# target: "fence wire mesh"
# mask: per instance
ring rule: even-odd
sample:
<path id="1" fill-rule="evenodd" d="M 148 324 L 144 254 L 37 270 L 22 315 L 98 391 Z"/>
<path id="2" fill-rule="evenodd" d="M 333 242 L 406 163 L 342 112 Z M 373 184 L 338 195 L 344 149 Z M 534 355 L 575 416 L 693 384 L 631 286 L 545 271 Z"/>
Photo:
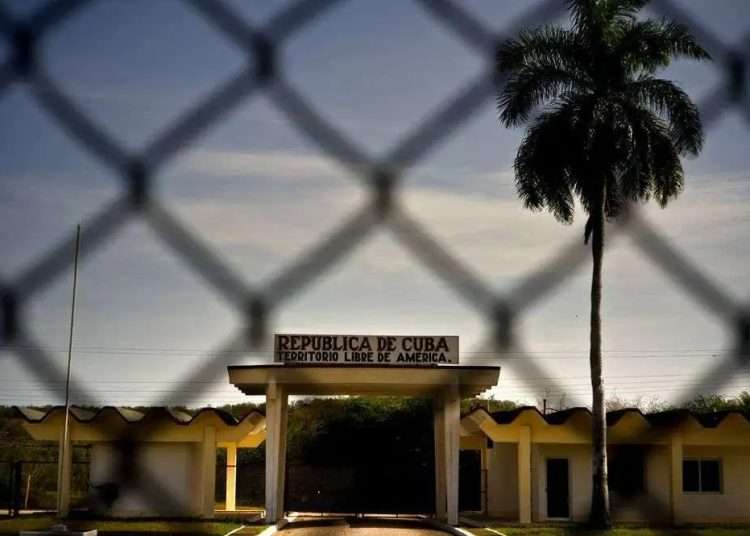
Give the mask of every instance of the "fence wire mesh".
<path id="1" fill-rule="evenodd" d="M 588 262 L 588 252 L 577 239 L 507 293 L 498 293 L 408 212 L 400 201 L 396 190 L 411 168 L 452 135 L 490 100 L 504 80 L 495 73 L 495 53 L 501 42 L 526 27 L 551 22 L 565 11 L 565 3 L 558 0 L 541 3 L 497 33 L 459 2 L 451 0 L 418 0 L 425 16 L 462 41 L 484 61 L 483 72 L 421 120 L 382 155 L 374 155 L 318 110 L 310 98 L 285 75 L 278 51 L 292 36 L 323 18 L 340 0 L 304 0 L 292 3 L 261 26 L 252 26 L 222 1 L 185 0 L 185 4 L 211 24 L 217 33 L 245 53 L 248 62 L 242 71 L 217 83 L 208 96 L 198 101 L 139 152 L 128 151 L 50 77 L 41 48 L 47 34 L 93 4 L 94 0 L 50 1 L 20 20 L 0 4 L 0 31 L 10 50 L 0 68 L 0 96 L 18 84 L 29 92 L 54 124 L 121 180 L 122 194 L 82 224 L 83 257 L 89 256 L 111 241 L 128 222 L 138 218 L 154 230 L 164 246 L 171 250 L 236 312 L 244 327 L 201 360 L 200 364 L 161 401 L 164 406 L 177 405 L 188 389 L 196 399 L 209 387 L 197 381 L 210 371 L 230 365 L 239 353 L 261 349 L 273 331 L 271 314 L 283 307 L 293 296 L 313 285 L 336 265 L 346 261 L 358 244 L 377 229 L 387 229 L 423 266 L 451 288 L 457 297 L 487 320 L 486 352 L 524 354 L 514 337 L 515 322 L 524 311 L 545 298 Z M 288 120 L 289 124 L 369 190 L 369 202 L 329 234 L 319 238 L 315 246 L 280 270 L 263 289 L 250 284 L 198 236 L 186 228 L 155 194 L 160 171 L 208 129 L 226 118 L 242 104 L 263 94 Z M 680 398 L 688 401 L 706 384 L 715 389 L 729 382 L 740 369 L 747 370 L 750 353 L 750 307 L 726 291 L 653 228 L 634 208 L 611 229 L 630 236 L 639 249 L 685 293 L 735 334 L 734 351 L 683 391 Z M 63 384 L 66 375 L 39 341 L 35 327 L 25 320 L 24 312 L 42 292 L 72 268 L 73 234 L 36 259 L 30 268 L 0 283 L 1 318 L 0 341 L 29 373 L 43 382 Z M 736 113 L 750 126 L 750 97 L 747 86 L 750 34 L 730 45 L 670 0 L 652 0 L 651 10 L 688 26 L 713 57 L 722 74 L 713 89 L 698 102 L 705 126 L 709 129 L 723 116 Z M 136 472 L 136 445 L 123 436 L 120 475 L 124 484 L 136 486 L 151 498 L 162 503 L 172 500 L 152 476 Z M 530 355 L 514 361 L 513 366 L 522 376 L 550 378 L 550 390 L 564 392 L 541 362 Z M 81 403 L 99 405 L 98 397 L 73 376 L 71 386 Z"/>

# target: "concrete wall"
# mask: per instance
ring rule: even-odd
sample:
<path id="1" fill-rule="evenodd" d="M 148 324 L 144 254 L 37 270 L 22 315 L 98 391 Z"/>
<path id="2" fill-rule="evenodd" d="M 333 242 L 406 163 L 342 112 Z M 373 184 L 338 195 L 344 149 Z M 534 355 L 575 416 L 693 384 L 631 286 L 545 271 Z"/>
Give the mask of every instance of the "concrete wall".
<path id="1" fill-rule="evenodd" d="M 705 458 L 720 459 L 722 464 L 722 493 L 686 493 L 679 489 L 675 513 L 677 523 L 750 523 L 750 449 L 731 446 L 712 447 L 684 446 L 683 458 Z M 584 521 L 588 518 L 591 493 L 591 447 L 587 445 L 555 444 L 532 444 L 532 520 L 538 522 L 547 521 L 546 458 L 567 458 L 569 465 L 569 491 L 571 520 Z M 647 446 L 645 457 L 645 491 L 635 496 L 626 498 L 611 493 L 612 519 L 619 522 L 671 522 L 670 488 L 671 484 L 669 446 Z M 489 515 L 510 520 L 518 520 L 518 494 L 517 443 L 495 443 L 493 448 L 487 450 L 487 502 Z"/>
<path id="2" fill-rule="evenodd" d="M 136 467 L 150 476 L 150 480 L 157 483 L 160 489 L 150 486 L 148 488 L 152 494 L 145 493 L 137 487 L 129 487 L 119 486 L 119 496 L 108 511 L 104 509 L 104 505 L 100 505 L 98 509 L 105 513 L 115 516 L 195 516 L 201 514 L 200 459 L 200 444 L 184 442 L 180 443 L 140 443 Z M 117 474 L 120 455 L 117 449 L 110 443 L 95 443 L 91 448 L 90 481 L 92 486 L 110 482 L 122 482 L 122 477 Z M 164 497 L 163 500 L 154 500 L 154 495 Z"/>
<path id="3" fill-rule="evenodd" d="M 546 458 L 569 458 L 571 510 L 572 518 L 576 520 L 585 520 L 589 512 L 591 487 L 590 450 L 589 445 L 534 445 L 532 451 L 532 511 L 535 522 L 547 520 L 546 487 Z M 669 450 L 661 445 L 647 449 L 645 463 L 645 493 L 626 498 L 611 494 L 613 520 L 623 522 L 634 522 L 651 521 L 668 522 L 670 518 L 670 481 Z M 495 443 L 492 449 L 487 450 L 488 511 L 491 516 L 518 521 L 518 492 L 517 445 L 512 443 Z"/>
<path id="4" fill-rule="evenodd" d="M 721 460 L 722 468 L 722 493 L 686 493 L 680 490 L 676 513 L 679 521 L 696 523 L 709 522 L 750 522 L 750 450 L 745 447 L 708 447 L 684 446 L 683 453 L 684 458 L 717 458 Z"/>
<path id="5" fill-rule="evenodd" d="M 511 443 L 495 443 L 492 448 L 486 450 L 487 458 L 487 507 L 489 515 L 496 517 L 517 521 L 519 513 L 518 500 L 517 444 Z"/>
<path id="6" fill-rule="evenodd" d="M 569 504 L 571 520 L 580 521 L 585 521 L 589 514 L 592 482 L 591 469 L 591 449 L 590 445 L 556 444 L 534 444 L 532 448 L 532 521 L 547 521 L 546 470 L 546 458 L 567 458 L 569 466 Z"/>
<path id="7" fill-rule="evenodd" d="M 744 447 L 721 446 L 706 447 L 692 446 L 683 446 L 683 458 L 705 458 L 720 459 L 722 464 L 722 493 L 686 493 L 678 489 L 675 513 L 677 522 L 694 523 L 726 523 L 750 521 L 750 451 Z M 671 521 L 670 498 L 670 463 L 668 447 L 655 447 L 648 448 L 646 459 L 646 472 L 645 493 L 624 502 L 614 494 L 611 501 L 613 518 L 618 521 L 638 521 L 667 522 Z"/>
<path id="8" fill-rule="evenodd" d="M 664 427 L 635 410 L 624 412 L 607 431 L 613 455 L 618 447 L 642 445 L 644 455 L 644 490 L 627 498 L 613 491 L 611 495 L 612 515 L 615 521 L 697 523 L 750 523 L 750 422 L 744 414 L 732 413 L 724 416 L 717 426 L 706 426 L 704 421 L 687 413 L 676 414 L 668 427 Z M 474 410 L 462 420 L 463 433 L 472 439 L 471 448 L 482 448 L 482 442 L 473 436 L 482 436 L 495 442 L 495 449 L 487 451 L 488 513 L 523 521 L 547 521 L 546 464 L 547 458 L 567 458 L 569 463 L 569 507 L 571 520 L 584 521 L 588 518 L 591 495 L 591 447 L 590 443 L 591 415 L 585 409 L 574 410 L 563 424 L 553 424 L 534 408 L 526 408 L 511 416 L 510 422 L 504 419 L 497 420 L 484 410 Z M 723 487 L 720 493 L 683 493 L 681 475 L 683 458 L 709 458 L 722 460 Z M 518 496 L 518 462 L 528 458 L 516 452 L 525 453 L 529 440 L 531 444 L 530 493 L 521 501 Z M 525 515 L 530 501 L 531 516 Z M 522 488 L 527 484 L 521 478 Z"/>
<path id="9" fill-rule="evenodd" d="M 620 522 L 657 522 L 666 523 L 671 521 L 670 498 L 670 457 L 669 448 L 662 446 L 644 446 L 645 451 L 644 470 L 644 492 L 631 497 L 623 497 L 614 492 L 610 493 L 611 511 L 613 520 Z"/>

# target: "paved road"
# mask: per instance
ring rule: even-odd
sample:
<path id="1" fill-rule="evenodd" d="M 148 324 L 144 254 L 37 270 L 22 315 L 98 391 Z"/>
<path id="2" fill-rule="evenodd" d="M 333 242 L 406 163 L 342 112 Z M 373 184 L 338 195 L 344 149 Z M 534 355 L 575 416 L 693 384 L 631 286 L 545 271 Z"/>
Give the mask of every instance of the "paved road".
<path id="1" fill-rule="evenodd" d="M 281 536 L 406 536 L 446 536 L 446 533 L 413 521 L 389 520 L 351 520 L 339 519 L 337 520 L 298 520 L 290 524 L 277 534 Z"/>

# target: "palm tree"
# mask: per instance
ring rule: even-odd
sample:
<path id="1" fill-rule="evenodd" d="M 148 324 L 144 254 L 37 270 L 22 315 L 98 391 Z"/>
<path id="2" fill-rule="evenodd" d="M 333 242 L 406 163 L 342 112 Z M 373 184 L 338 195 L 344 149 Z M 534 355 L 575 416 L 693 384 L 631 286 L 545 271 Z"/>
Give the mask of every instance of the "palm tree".
<path id="1" fill-rule="evenodd" d="M 629 202 L 644 202 L 653 197 L 663 207 L 684 188 L 680 155 L 697 155 L 702 148 L 703 133 L 698 110 L 687 94 L 673 83 L 654 75 L 678 56 L 699 60 L 710 59 L 708 53 L 697 44 L 686 28 L 669 21 L 641 20 L 636 17 L 648 0 L 568 0 L 571 28 L 548 26 L 525 32 L 503 44 L 497 55 L 497 70 L 508 79 L 498 90 L 497 100 L 500 121 L 507 127 L 528 126 L 514 162 L 516 189 L 525 206 L 533 210 L 547 209 L 562 223 L 572 222 L 577 198 L 588 216 L 584 236 L 584 245 L 591 239 L 593 266 L 591 291 L 590 358 L 592 393 L 593 486 L 590 521 L 596 527 L 610 526 L 606 452 L 606 432 L 601 344 L 601 306 L 603 250 L 606 220 L 617 217 Z"/>

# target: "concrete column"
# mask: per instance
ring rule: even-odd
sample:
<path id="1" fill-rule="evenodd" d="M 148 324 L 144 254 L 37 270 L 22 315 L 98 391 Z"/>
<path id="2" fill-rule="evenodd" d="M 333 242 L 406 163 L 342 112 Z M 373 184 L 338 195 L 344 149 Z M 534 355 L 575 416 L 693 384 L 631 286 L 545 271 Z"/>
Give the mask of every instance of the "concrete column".
<path id="1" fill-rule="evenodd" d="M 67 517 L 70 512 L 70 500 L 72 476 L 73 443 L 70 438 L 72 435 L 72 416 L 70 426 L 67 442 L 65 440 L 64 429 L 61 429 L 59 438 L 58 463 L 57 502 L 58 517 Z"/>
<path id="2" fill-rule="evenodd" d="M 676 433 L 671 437 L 670 450 L 670 511 L 673 524 L 679 524 L 681 521 L 681 500 L 683 485 L 682 462 L 683 464 L 683 450 L 682 437 Z"/>
<path id="3" fill-rule="evenodd" d="M 273 523 L 278 521 L 284 516 L 284 492 L 286 469 L 286 440 L 288 397 L 285 387 L 274 384 L 269 384 L 266 395 L 266 485 L 265 493 L 266 497 L 266 522 Z"/>
<path id="4" fill-rule="evenodd" d="M 237 447 L 234 443 L 227 446 L 226 461 L 226 474 L 225 509 L 228 511 L 236 511 L 236 476 L 237 454 Z"/>
<path id="5" fill-rule="evenodd" d="M 443 398 L 441 394 L 433 399 L 434 448 L 435 460 L 435 484 L 436 514 L 437 519 L 445 521 L 447 517 L 446 508 L 446 469 L 445 430 L 443 408 Z"/>
<path id="6" fill-rule="evenodd" d="M 529 426 L 521 426 L 517 451 L 518 487 L 519 522 L 522 523 L 531 523 L 531 431 Z"/>
<path id="7" fill-rule="evenodd" d="M 201 494 L 202 498 L 201 505 L 201 517 L 206 518 L 213 518 L 215 507 L 216 447 L 216 436 L 214 427 L 206 426 L 203 431 L 203 441 L 201 447 Z"/>
<path id="8" fill-rule="evenodd" d="M 446 390 L 444 402 L 445 435 L 446 463 L 446 485 L 447 523 L 451 525 L 458 525 L 459 472 L 460 430 L 460 399 L 456 387 L 452 387 Z"/>
<path id="9" fill-rule="evenodd" d="M 485 444 L 480 450 L 480 512 L 487 515 L 488 505 L 488 450 Z M 482 438 L 484 442 L 487 439 Z"/>

